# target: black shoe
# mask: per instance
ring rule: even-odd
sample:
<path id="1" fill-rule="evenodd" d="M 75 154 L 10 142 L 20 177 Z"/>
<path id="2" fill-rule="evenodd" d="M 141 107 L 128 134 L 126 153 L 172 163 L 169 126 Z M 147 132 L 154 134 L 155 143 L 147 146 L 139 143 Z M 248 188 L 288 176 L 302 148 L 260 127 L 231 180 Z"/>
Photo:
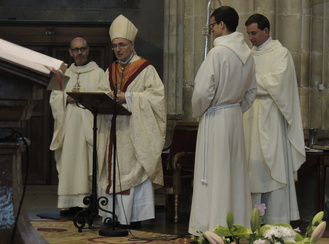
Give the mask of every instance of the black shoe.
<path id="1" fill-rule="evenodd" d="M 130 225 L 126 225 L 118 224 L 118 228 L 125 229 L 139 229 L 141 226 L 141 221 L 136 221 L 138 222 L 131 222 Z"/>
<path id="2" fill-rule="evenodd" d="M 64 209 L 60 211 L 60 215 L 63 216 L 74 216 L 79 212 L 83 210 L 83 208 L 79 207 L 72 207 L 68 209 Z"/>

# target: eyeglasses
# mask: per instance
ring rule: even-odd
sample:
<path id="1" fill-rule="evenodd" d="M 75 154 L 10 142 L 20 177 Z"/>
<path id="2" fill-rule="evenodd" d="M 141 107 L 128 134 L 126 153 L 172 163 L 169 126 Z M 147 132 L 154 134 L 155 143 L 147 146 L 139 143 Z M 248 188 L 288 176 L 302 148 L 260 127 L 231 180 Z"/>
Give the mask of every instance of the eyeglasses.
<path id="1" fill-rule="evenodd" d="M 85 47 L 82 47 L 80 48 L 71 48 L 71 51 L 74 53 L 78 53 L 79 51 L 84 52 L 89 48 Z"/>
<path id="2" fill-rule="evenodd" d="M 211 23 L 213 24 L 209 24 L 209 26 L 208 26 L 210 30 L 214 28 L 213 27 L 218 23 Z"/>
<path id="3" fill-rule="evenodd" d="M 116 49 L 114 48 L 122 49 L 131 44 L 132 43 L 125 44 L 127 43 L 119 43 L 117 44 L 113 44 L 112 46 L 112 50 Z"/>

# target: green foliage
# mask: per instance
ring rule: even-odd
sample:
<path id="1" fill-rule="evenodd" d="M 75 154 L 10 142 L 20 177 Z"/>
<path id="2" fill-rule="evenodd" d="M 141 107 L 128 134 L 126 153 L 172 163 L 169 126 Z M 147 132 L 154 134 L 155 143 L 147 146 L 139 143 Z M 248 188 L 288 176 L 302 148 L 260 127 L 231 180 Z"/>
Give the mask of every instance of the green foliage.
<path id="1" fill-rule="evenodd" d="M 227 227 L 222 227 L 224 226 L 217 225 L 213 230 L 213 232 L 223 237 L 232 237 L 236 236 L 240 238 L 241 239 L 248 239 L 249 235 L 251 234 L 251 230 L 241 225 L 233 225 L 231 229 L 231 230 Z"/>
<path id="2" fill-rule="evenodd" d="M 227 215 L 227 225 L 230 230 L 233 226 L 234 220 L 234 219 L 233 215 L 231 211 L 229 211 Z"/>
<path id="3" fill-rule="evenodd" d="M 254 243 L 254 241 L 258 239 L 267 240 L 271 244 L 275 243 L 279 240 L 280 243 L 289 244 L 316 244 L 315 240 L 316 241 L 321 238 L 327 223 L 323 223 L 322 219 L 324 215 L 323 210 L 315 215 L 308 227 L 305 236 L 293 230 L 292 225 L 285 223 L 277 223 L 273 225 L 262 225 L 262 218 L 259 213 L 256 207 L 252 212 L 250 220 L 251 229 L 246 228 L 245 226 L 239 225 L 234 225 L 234 218 L 232 212 L 227 213 L 227 227 L 222 226 L 218 225 L 212 230 L 217 235 L 221 236 L 225 243 L 226 244 L 230 244 L 230 240 L 226 237 L 231 237 L 234 242 L 238 244 L 240 240 L 244 239 L 249 241 L 250 244 Z M 198 244 L 209 244 L 209 242 L 202 232 L 199 232 L 200 236 L 191 238 Z M 285 240 L 276 236 L 272 235 L 272 230 L 285 230 L 281 233 L 289 232 L 288 238 Z M 264 233 L 271 233 L 269 238 L 265 237 L 270 235 Z M 294 237 L 295 242 L 290 241 Z M 296 234 L 289 234 L 294 232 Z M 313 236 L 311 240 L 311 238 L 313 232 Z"/>

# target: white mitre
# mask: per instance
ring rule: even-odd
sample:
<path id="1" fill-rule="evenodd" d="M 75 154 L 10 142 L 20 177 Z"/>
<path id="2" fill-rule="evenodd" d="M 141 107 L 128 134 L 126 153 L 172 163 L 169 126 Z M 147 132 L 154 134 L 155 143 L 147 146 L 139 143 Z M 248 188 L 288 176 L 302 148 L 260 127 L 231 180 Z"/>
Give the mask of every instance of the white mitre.
<path id="1" fill-rule="evenodd" d="M 128 40 L 134 42 L 135 39 L 137 34 L 138 30 L 131 21 L 130 21 L 125 17 L 123 15 L 119 15 L 112 23 L 110 27 L 109 34 L 112 42 L 114 38 L 123 38 Z"/>

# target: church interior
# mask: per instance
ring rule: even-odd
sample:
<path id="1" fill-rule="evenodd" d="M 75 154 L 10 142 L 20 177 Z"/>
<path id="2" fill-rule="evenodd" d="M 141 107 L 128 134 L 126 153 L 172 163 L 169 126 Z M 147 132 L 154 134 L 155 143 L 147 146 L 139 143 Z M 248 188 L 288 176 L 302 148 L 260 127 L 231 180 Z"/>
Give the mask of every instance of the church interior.
<path id="1" fill-rule="evenodd" d="M 329 0 L 168 0 L 126 0 L 90 1 L 76 0 L 72 1 L 2 0 L 0 11 L 0 38 L 60 60 L 69 65 L 74 61 L 67 50 L 70 42 L 75 36 L 87 39 L 90 49 L 89 57 L 105 71 L 115 59 L 109 36 L 109 27 L 116 16 L 123 14 L 139 28 L 135 44 L 137 54 L 150 61 L 157 71 L 164 85 L 166 97 L 167 121 L 166 140 L 162 156 L 165 174 L 172 174 L 166 171 L 166 163 L 171 160 L 170 150 L 174 151 L 174 143 L 178 144 L 179 150 L 186 150 L 193 155 L 195 149 L 192 144 L 189 149 L 180 148 L 195 140 L 187 137 L 177 138 L 174 132 L 177 125 L 196 132 L 199 121 L 192 117 L 191 99 L 194 87 L 194 78 L 206 54 L 212 46 L 213 37 L 203 32 L 207 26 L 209 12 L 223 5 L 233 6 L 239 14 L 240 20 L 237 30 L 244 35 L 246 43 L 250 44 L 244 25 L 245 20 L 253 13 L 261 13 L 267 16 L 271 23 L 271 34 L 274 39 L 278 39 L 290 51 L 294 61 L 296 72 L 306 150 L 306 161 L 299 170 L 296 185 L 297 197 L 301 220 L 292 224 L 297 227 L 305 228 L 313 215 L 320 211 L 324 211 L 324 218 L 328 222 L 329 216 L 329 109 Z M 49 79 L 29 71 L 25 71 L 3 61 L 0 56 L 0 174 L 0 205 L 10 212 L 1 211 L 0 232 L 9 235 L 22 195 L 24 200 L 20 230 L 23 239 L 13 243 L 49 243 L 45 241 L 37 241 L 39 237 L 29 222 L 35 220 L 73 220 L 74 215 L 61 217 L 57 205 L 57 193 L 58 177 L 54 153 L 49 149 L 54 129 L 54 122 L 49 104 L 50 92 L 47 88 Z M 155 190 L 156 218 L 134 228 L 141 231 L 177 235 L 182 238 L 187 238 L 193 181 L 193 157 L 189 157 L 191 163 L 184 173 L 177 172 L 165 179 L 165 187 Z M 328 225 L 324 237 L 329 238 Z M 172 183 L 178 176 L 181 181 Z M 99 223 L 100 219 L 95 216 L 95 223 Z M 28 238 L 35 238 L 34 242 L 29 241 Z"/>

